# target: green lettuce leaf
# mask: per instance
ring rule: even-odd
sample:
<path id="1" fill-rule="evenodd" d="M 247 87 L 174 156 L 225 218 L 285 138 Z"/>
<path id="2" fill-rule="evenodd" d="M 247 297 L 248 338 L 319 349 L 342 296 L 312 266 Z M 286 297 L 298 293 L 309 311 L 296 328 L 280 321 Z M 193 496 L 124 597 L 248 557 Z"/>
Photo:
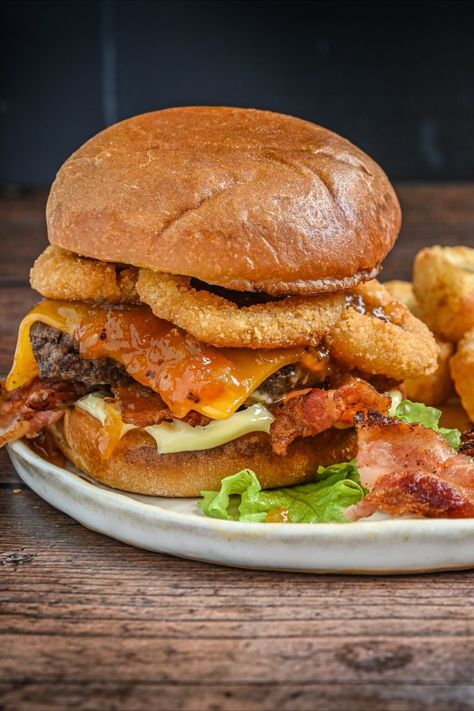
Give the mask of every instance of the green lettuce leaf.
<path id="1" fill-rule="evenodd" d="M 400 403 L 391 409 L 389 414 L 407 423 L 419 423 L 428 428 L 430 428 L 441 434 L 454 449 L 458 450 L 461 442 L 461 432 L 456 429 L 450 429 L 439 426 L 439 422 L 442 412 L 436 408 L 427 406 L 423 403 L 413 402 L 409 400 L 402 400 Z"/>
<path id="2" fill-rule="evenodd" d="M 358 503 L 366 493 L 361 486 L 356 461 L 349 462 L 318 468 L 316 481 L 298 486 L 262 491 L 256 474 L 247 468 L 222 480 L 220 491 L 203 491 L 201 505 L 204 514 L 218 519 L 252 522 L 263 522 L 271 512 L 277 509 L 285 509 L 290 523 L 347 522 L 344 512 L 348 506 Z"/>

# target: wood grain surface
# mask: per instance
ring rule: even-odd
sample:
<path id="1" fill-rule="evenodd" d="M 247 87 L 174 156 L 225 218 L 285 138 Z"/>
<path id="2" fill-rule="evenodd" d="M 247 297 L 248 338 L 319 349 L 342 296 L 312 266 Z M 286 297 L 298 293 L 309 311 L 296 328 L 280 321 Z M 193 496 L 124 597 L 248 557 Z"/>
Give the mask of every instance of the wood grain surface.
<path id="1" fill-rule="evenodd" d="M 93 533 L 46 504 L 19 481 L 4 451 L 0 452 L 0 513 L 1 539 L 0 570 L 0 709 L 144 709 L 196 711 L 324 710 L 381 711 L 474 709 L 474 571 L 399 577 L 316 576 L 226 569 L 141 551 Z M 9 192 L 0 197 L 0 371 L 7 372 L 20 318 L 37 299 L 27 285 L 28 267 L 46 242 L 44 219 L 45 191 Z M 384 278 L 409 278 L 413 256 L 420 247 L 433 243 L 474 245 L 474 185 L 406 185 L 398 187 L 404 211 L 404 228 L 398 245 L 386 263 Z"/>

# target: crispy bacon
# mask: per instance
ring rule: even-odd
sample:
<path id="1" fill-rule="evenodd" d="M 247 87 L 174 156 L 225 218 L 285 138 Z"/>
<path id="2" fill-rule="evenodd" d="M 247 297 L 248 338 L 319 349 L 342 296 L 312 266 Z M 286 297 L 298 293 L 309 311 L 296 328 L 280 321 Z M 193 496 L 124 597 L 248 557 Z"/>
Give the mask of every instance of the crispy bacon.
<path id="1" fill-rule="evenodd" d="M 371 490 L 360 504 L 347 511 L 352 520 L 369 515 L 377 510 L 397 516 L 408 514 L 429 517 L 474 517 L 474 460 L 464 454 L 458 454 L 441 435 L 418 424 L 409 424 L 383 416 L 376 412 L 369 412 L 364 416 L 358 416 L 358 452 L 357 457 L 362 485 Z"/>
<path id="2" fill-rule="evenodd" d="M 376 409 L 386 413 L 392 401 L 389 397 L 382 395 L 366 382 L 357 378 L 351 378 L 347 383 L 334 390 L 311 389 L 305 390 L 298 394 L 292 395 L 275 406 L 273 412 L 275 419 L 271 428 L 272 445 L 275 452 L 281 455 L 286 454 L 288 446 L 298 437 L 314 436 L 328 429 L 337 423 L 344 425 L 353 425 L 356 413 L 370 409 Z"/>
<path id="3" fill-rule="evenodd" d="M 115 401 L 119 408 L 124 422 L 140 427 L 144 427 L 158 424 L 163 421 L 170 421 L 176 418 L 161 398 L 159 394 L 144 386 L 134 382 L 133 384 L 113 387 L 112 390 L 115 396 Z M 182 419 L 193 426 L 200 425 L 205 425 L 210 422 L 210 418 L 193 411 L 191 411 Z"/>
<path id="4" fill-rule="evenodd" d="M 2 391 L 0 403 L 0 446 L 25 436 L 34 437 L 45 427 L 58 421 L 63 415 L 65 409 L 86 393 L 84 386 L 78 383 L 49 381 L 36 378 L 26 385 L 11 392 Z"/>
<path id="5" fill-rule="evenodd" d="M 61 419 L 65 410 L 94 388 L 81 382 L 44 380 L 37 378 L 26 385 L 9 392 L 2 390 L 0 401 L 0 447 L 12 441 L 25 437 L 36 437 L 41 430 Z M 159 395 L 137 383 L 113 388 L 115 399 L 120 408 L 124 422 L 142 427 L 176 419 Z M 194 426 L 208 424 L 210 419 L 192 410 L 183 420 Z"/>

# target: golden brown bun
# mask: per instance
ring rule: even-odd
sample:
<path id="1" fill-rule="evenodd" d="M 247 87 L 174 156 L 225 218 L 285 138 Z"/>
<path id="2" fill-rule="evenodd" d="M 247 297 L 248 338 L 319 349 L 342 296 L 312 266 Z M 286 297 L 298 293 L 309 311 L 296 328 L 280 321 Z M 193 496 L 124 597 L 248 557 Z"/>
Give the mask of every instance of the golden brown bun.
<path id="1" fill-rule="evenodd" d="M 269 437 L 264 433 L 253 433 L 216 448 L 209 450 L 171 454 L 158 454 L 155 443 L 149 435 L 140 430 L 129 431 L 121 440 L 110 459 L 101 459 L 95 443 L 100 424 L 95 418 L 79 409 L 70 409 L 62 422 L 49 428 L 64 455 L 79 468 L 110 487 L 137 493 L 173 497 L 186 497 L 199 496 L 201 490 L 218 490 L 222 478 L 245 468 L 251 468 L 256 472 L 263 487 L 268 488 L 296 484 L 313 479 L 318 466 L 349 460 L 355 455 L 356 438 L 353 430 L 330 430 L 316 437 L 297 440 L 289 447 L 287 456 L 278 456 L 272 451 Z"/>
<path id="2" fill-rule="evenodd" d="M 220 107 L 182 107 L 140 115 L 110 127 L 91 139 L 66 161 L 53 184 L 46 211 L 50 242 L 89 258 L 146 267 L 160 271 L 197 277 L 203 281 L 245 291 L 262 290 L 271 293 L 306 293 L 346 288 L 376 275 L 380 263 L 397 239 L 401 220 L 400 206 L 390 182 L 376 163 L 348 141 L 322 127 L 300 119 L 266 111 Z"/>

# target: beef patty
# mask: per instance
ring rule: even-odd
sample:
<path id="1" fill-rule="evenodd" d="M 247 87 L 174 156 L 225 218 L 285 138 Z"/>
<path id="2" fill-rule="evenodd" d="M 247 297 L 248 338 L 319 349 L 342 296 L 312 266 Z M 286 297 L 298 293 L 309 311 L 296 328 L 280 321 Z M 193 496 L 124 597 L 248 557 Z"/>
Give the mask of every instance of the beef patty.
<path id="1" fill-rule="evenodd" d="M 39 367 L 41 379 L 74 381 L 83 383 L 89 387 L 104 385 L 124 385 L 134 381 L 121 366 L 109 358 L 93 359 L 85 359 L 80 356 L 77 342 L 71 337 L 54 328 L 37 321 L 31 328 L 30 337 L 34 354 Z"/>
<path id="2" fill-rule="evenodd" d="M 94 359 L 85 359 L 80 356 L 77 342 L 71 337 L 52 327 L 37 321 L 31 328 L 30 335 L 33 351 L 39 367 L 41 379 L 73 381 L 79 382 L 90 388 L 107 385 L 114 386 L 126 385 L 135 382 L 127 373 L 123 366 L 108 358 Z M 268 402 L 278 400 L 286 393 L 302 387 L 310 387 L 318 382 L 307 369 L 300 365 L 287 365 L 266 379 L 259 387 L 259 393 L 263 394 Z"/>

